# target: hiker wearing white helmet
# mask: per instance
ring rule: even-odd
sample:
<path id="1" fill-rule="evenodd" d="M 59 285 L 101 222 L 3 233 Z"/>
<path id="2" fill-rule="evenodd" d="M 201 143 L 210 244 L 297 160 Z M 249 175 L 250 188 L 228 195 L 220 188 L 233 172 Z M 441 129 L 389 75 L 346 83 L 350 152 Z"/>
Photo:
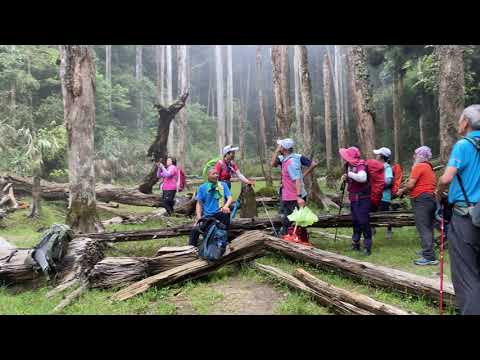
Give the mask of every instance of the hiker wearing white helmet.
<path id="1" fill-rule="evenodd" d="M 293 139 L 287 138 L 288 139 L 277 140 L 277 148 L 272 156 L 271 163 L 272 167 L 281 166 L 282 170 L 280 192 L 280 213 L 282 216 L 282 225 L 281 235 L 287 234 L 290 223 L 288 216 L 293 212 L 296 207 L 301 207 L 305 206 L 307 194 L 305 188 L 303 178 L 308 175 L 318 164 L 302 155 L 293 153 L 295 143 Z M 300 167 L 308 165 L 308 169 L 303 174 Z"/>
<path id="2" fill-rule="evenodd" d="M 233 161 L 235 157 L 235 152 L 239 150 L 239 147 L 233 147 L 232 145 L 228 145 L 223 148 L 222 153 L 223 159 L 218 160 L 214 168 L 219 175 L 219 181 L 226 182 L 230 190 L 231 188 L 231 178 L 233 173 L 244 183 L 250 185 L 255 186 L 255 180 L 249 180 L 242 174 L 238 168 L 237 164 Z"/>
<path id="3" fill-rule="evenodd" d="M 384 189 L 381 200 L 378 207 L 378 211 L 389 211 L 392 197 L 392 189 L 393 181 L 394 177 L 392 168 L 390 164 L 391 154 L 392 154 L 390 149 L 386 147 L 381 147 L 381 148 L 373 150 L 373 152 L 376 156 L 376 160 L 382 162 L 384 165 Z M 386 236 L 388 239 L 392 238 L 392 234 L 393 234 L 391 225 L 389 225 L 387 229 Z"/>

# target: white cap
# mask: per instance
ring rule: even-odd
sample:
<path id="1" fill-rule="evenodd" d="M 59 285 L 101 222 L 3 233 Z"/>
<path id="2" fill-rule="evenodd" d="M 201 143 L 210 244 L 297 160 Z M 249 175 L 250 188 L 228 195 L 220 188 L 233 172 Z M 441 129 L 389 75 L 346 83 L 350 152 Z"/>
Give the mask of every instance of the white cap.
<path id="1" fill-rule="evenodd" d="M 223 156 L 224 156 L 228 153 L 234 151 L 238 151 L 239 149 L 239 147 L 233 147 L 232 145 L 228 145 L 223 148 Z"/>
<path id="2" fill-rule="evenodd" d="M 281 145 L 284 149 L 292 149 L 295 144 L 294 140 L 290 138 L 285 138 L 287 139 L 281 139 L 277 140 L 277 145 Z"/>
<path id="3" fill-rule="evenodd" d="M 381 147 L 381 148 L 374 150 L 373 149 L 374 154 L 378 155 L 382 155 L 389 158 L 390 156 L 391 158 L 391 150 L 389 148 L 385 147 Z"/>

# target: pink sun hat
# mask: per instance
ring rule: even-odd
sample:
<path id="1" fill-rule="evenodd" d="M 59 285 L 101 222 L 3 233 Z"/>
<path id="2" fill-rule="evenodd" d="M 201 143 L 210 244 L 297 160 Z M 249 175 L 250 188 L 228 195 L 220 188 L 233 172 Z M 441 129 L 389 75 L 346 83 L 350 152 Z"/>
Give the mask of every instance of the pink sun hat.
<path id="1" fill-rule="evenodd" d="M 340 156 L 347 162 L 351 165 L 356 166 L 362 163 L 360 150 L 356 147 L 352 147 L 348 148 L 343 148 L 339 149 Z"/>

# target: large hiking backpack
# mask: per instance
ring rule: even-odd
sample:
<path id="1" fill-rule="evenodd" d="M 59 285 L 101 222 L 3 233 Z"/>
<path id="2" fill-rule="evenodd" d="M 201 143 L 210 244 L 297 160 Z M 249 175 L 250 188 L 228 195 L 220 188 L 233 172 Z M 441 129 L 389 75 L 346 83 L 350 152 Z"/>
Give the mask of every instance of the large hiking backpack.
<path id="1" fill-rule="evenodd" d="M 34 248 L 30 255 L 32 259 L 27 259 L 28 262 L 34 261 L 41 269 L 48 279 L 51 274 L 57 272 L 58 266 L 66 253 L 70 241 L 73 237 L 73 232 L 69 226 L 62 224 L 53 224 L 50 229 L 45 232 L 42 236 L 39 243 Z"/>
<path id="2" fill-rule="evenodd" d="M 400 187 L 403 180 L 403 170 L 400 165 L 399 163 L 392 165 L 393 179 L 391 191 L 392 197 L 396 197 Z"/>
<path id="3" fill-rule="evenodd" d="M 204 232 L 203 241 L 198 250 L 199 257 L 208 261 L 213 262 L 218 260 L 222 257 L 225 252 L 228 241 L 228 233 L 225 225 L 216 219 L 212 218 L 207 218 L 203 220 L 208 224 L 203 226 L 206 227 L 206 231 Z"/>
<path id="4" fill-rule="evenodd" d="M 182 168 L 178 167 L 177 170 L 178 170 L 177 181 L 177 192 L 181 192 L 185 189 L 186 181 L 186 177 L 184 172 Z"/>
<path id="5" fill-rule="evenodd" d="M 368 183 L 370 184 L 371 195 L 371 199 L 372 205 L 377 206 L 379 205 L 382 198 L 385 184 L 384 173 L 384 164 L 378 160 L 370 159 L 366 161 Z"/>

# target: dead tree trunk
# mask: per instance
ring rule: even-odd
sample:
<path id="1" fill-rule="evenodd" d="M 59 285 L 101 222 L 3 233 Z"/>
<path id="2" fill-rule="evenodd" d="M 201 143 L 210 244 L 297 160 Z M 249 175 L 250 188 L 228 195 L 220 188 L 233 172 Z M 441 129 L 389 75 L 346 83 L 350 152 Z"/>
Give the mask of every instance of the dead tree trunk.
<path id="1" fill-rule="evenodd" d="M 112 107 L 111 88 L 112 87 L 111 80 L 111 63 L 112 45 L 106 45 L 106 59 L 105 64 L 106 76 L 105 76 L 109 92 L 108 95 L 108 108 L 110 112 L 112 111 Z"/>
<path id="2" fill-rule="evenodd" d="M 167 156 L 167 144 L 169 136 L 170 125 L 176 115 L 185 105 L 188 96 L 188 92 L 182 95 L 178 100 L 167 108 L 159 104 L 155 105 L 159 115 L 157 127 L 157 133 L 155 141 L 148 149 L 147 155 L 151 160 L 155 162 L 159 161 Z M 158 179 L 156 175 L 157 167 L 153 163 L 151 172 L 144 178 L 142 184 L 138 186 L 139 191 L 145 194 L 151 194 L 153 186 L 157 183 Z"/>
<path id="3" fill-rule="evenodd" d="M 273 45 L 271 51 L 271 55 L 273 75 L 273 87 L 275 103 L 275 115 L 277 131 L 278 136 L 282 138 L 288 137 L 292 122 L 292 118 L 289 111 L 290 107 L 288 76 L 288 45 Z"/>
<path id="4" fill-rule="evenodd" d="M 367 157 L 372 157 L 373 151 L 375 147 L 375 126 L 374 128 L 375 115 L 369 80 L 369 77 L 365 52 L 361 46 L 356 45 L 349 48 L 349 55 L 351 79 L 351 87 L 353 94 L 354 111 L 357 122 L 357 132 L 363 156 Z"/>
<path id="5" fill-rule="evenodd" d="M 227 45 L 227 143 L 232 144 L 233 142 L 233 133 L 234 135 L 233 126 L 233 68 L 232 49 L 232 45 Z"/>
<path id="6" fill-rule="evenodd" d="M 457 138 L 456 130 L 458 121 L 464 108 L 465 85 L 464 74 L 463 47 L 460 45 L 439 45 L 436 48 L 440 65 L 439 74 L 439 95 L 440 125 L 440 158 L 442 163 L 446 163 L 449 158 L 452 146 L 456 142 Z"/>
<path id="7" fill-rule="evenodd" d="M 333 271 L 360 281 L 365 281 L 372 285 L 383 288 L 393 289 L 398 291 L 428 298 L 434 301 L 438 301 L 439 295 L 439 280 L 428 278 L 398 270 L 366 262 L 359 261 L 351 258 L 333 253 L 296 244 L 266 235 L 265 245 L 270 249 L 278 251 L 287 256 L 294 259 L 304 261 L 318 267 L 329 271 Z M 452 283 L 446 282 L 444 285 L 444 292 L 445 302 L 453 306 L 455 305 L 455 296 Z"/>
<path id="8" fill-rule="evenodd" d="M 253 218 L 258 216 L 256 199 L 255 196 L 255 192 L 252 186 L 242 183 L 241 185 L 240 202 L 241 200 L 240 209 L 240 216 L 243 218 Z"/>
<path id="9" fill-rule="evenodd" d="M 261 162 L 262 172 L 266 180 L 266 184 L 269 188 L 273 186 L 271 171 L 271 166 L 267 164 L 265 159 L 267 151 L 266 122 L 264 110 L 263 86 L 262 75 L 262 64 L 261 47 L 259 44 L 256 51 L 256 78 L 258 95 L 259 107 L 259 119 L 260 139 L 259 141 L 261 145 L 260 148 L 260 158 Z"/>
<path id="10" fill-rule="evenodd" d="M 271 276 L 278 281 L 285 283 L 292 288 L 306 293 L 312 297 L 321 305 L 332 309 L 336 314 L 353 315 L 373 315 L 373 313 L 360 308 L 347 302 L 342 301 L 334 296 L 325 295 L 308 286 L 300 280 L 285 272 L 277 268 L 271 266 L 255 263 L 254 268 Z"/>
<path id="11" fill-rule="evenodd" d="M 223 71 L 222 50 L 222 45 L 215 45 L 216 71 L 216 89 L 217 111 L 217 120 L 218 124 L 217 129 L 217 143 L 219 154 L 221 154 L 223 148 L 226 144 L 225 120 L 224 97 Z"/>
<path id="12" fill-rule="evenodd" d="M 297 141 L 300 141 L 303 137 L 303 120 L 301 108 L 302 105 L 300 95 L 300 79 L 301 73 L 299 59 L 300 56 L 299 51 L 301 46 L 295 44 L 294 49 L 294 64 L 293 68 L 294 74 L 294 79 L 295 113 L 295 119 L 297 134 Z"/>
<path id="13" fill-rule="evenodd" d="M 61 81 L 66 96 L 64 100 L 65 110 L 64 108 L 65 119 L 68 135 L 68 154 L 70 189 L 69 209 L 66 221 L 74 230 L 84 232 L 92 232 L 101 228 L 96 211 L 94 160 L 95 97 L 95 67 L 92 50 L 89 46 L 81 45 L 61 45 L 61 67 L 63 68 Z"/>
<path id="14" fill-rule="evenodd" d="M 331 78 L 330 69 L 329 58 L 327 54 L 324 55 L 323 71 L 324 87 L 323 86 L 324 96 L 325 116 L 324 120 L 325 124 L 325 133 L 326 155 L 326 161 L 327 171 L 330 171 L 332 167 L 332 129 L 331 106 Z"/>
<path id="15" fill-rule="evenodd" d="M 160 105 L 166 106 L 170 106 L 173 102 L 173 74 L 172 51 L 172 45 L 165 45 L 166 49 L 165 51 L 166 59 L 166 103 Z M 175 142 L 175 136 L 173 123 L 170 123 L 169 128 L 169 132 L 170 136 L 168 138 L 168 149 L 173 150 Z"/>
<path id="16" fill-rule="evenodd" d="M 362 294 L 340 288 L 332 285 L 320 280 L 304 270 L 299 268 L 293 274 L 294 277 L 301 281 L 309 287 L 329 298 L 334 298 L 340 301 L 348 303 L 377 315 L 417 315 L 413 312 L 404 310 L 388 304 L 380 302 Z"/>

